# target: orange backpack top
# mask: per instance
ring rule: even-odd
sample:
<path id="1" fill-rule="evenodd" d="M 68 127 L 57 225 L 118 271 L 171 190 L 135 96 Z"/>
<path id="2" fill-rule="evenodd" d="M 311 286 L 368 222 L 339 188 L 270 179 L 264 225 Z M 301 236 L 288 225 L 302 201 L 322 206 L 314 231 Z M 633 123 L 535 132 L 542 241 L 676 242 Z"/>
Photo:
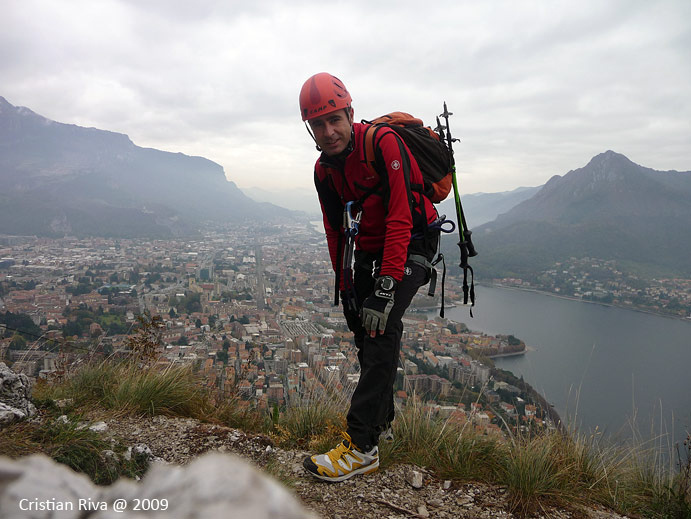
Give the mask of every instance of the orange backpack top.
<path id="1" fill-rule="evenodd" d="M 377 136 L 382 128 L 389 128 L 396 132 L 403 140 L 420 168 L 424 184 L 420 186 L 410 186 L 420 191 L 432 202 L 437 203 L 445 200 L 453 186 L 452 158 L 447 146 L 438 133 L 427 126 L 419 119 L 407 113 L 401 112 L 394 112 L 370 121 L 361 121 L 365 124 L 371 125 L 366 129 L 363 140 L 365 148 L 365 159 L 368 167 L 372 173 L 378 176 L 376 161 Z"/>

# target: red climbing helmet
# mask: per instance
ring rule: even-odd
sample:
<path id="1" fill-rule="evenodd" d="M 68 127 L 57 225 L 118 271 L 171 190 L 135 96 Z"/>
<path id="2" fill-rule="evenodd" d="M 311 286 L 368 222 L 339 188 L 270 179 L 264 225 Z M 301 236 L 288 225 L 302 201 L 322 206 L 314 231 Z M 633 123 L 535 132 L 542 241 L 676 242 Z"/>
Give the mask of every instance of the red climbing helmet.
<path id="1" fill-rule="evenodd" d="M 302 120 L 306 121 L 322 115 L 342 109 L 346 109 L 351 107 L 352 99 L 344 84 L 337 78 L 330 74 L 323 72 L 314 75 L 305 82 L 301 90 L 299 100 Z"/>

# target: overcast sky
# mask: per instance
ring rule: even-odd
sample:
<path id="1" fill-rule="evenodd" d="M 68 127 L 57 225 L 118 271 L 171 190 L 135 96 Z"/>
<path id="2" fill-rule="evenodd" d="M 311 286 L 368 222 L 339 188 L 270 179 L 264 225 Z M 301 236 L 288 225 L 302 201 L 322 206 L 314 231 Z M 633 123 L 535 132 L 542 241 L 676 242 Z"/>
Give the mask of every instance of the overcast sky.
<path id="1" fill-rule="evenodd" d="M 691 170 L 691 0 L 646 1 L 588 0 L 572 1 L 351 0 L 347 2 L 317 0 L 254 1 L 215 0 L 1 0 L 0 5 L 0 95 L 16 106 L 25 106 L 52 120 L 126 133 L 139 146 L 203 156 L 224 166 L 226 176 L 241 188 L 258 186 L 269 189 L 312 188 L 312 168 L 317 154 L 299 116 L 298 95 L 303 82 L 314 73 L 326 71 L 340 77 L 352 94 L 356 119 L 371 118 L 395 110 L 409 111 L 433 126 L 445 99 L 452 113 L 452 133 L 463 141 L 455 147 L 460 187 L 466 193 L 502 191 L 545 183 L 551 176 L 584 166 L 593 155 L 612 149 L 642 165 L 658 169 Z"/>

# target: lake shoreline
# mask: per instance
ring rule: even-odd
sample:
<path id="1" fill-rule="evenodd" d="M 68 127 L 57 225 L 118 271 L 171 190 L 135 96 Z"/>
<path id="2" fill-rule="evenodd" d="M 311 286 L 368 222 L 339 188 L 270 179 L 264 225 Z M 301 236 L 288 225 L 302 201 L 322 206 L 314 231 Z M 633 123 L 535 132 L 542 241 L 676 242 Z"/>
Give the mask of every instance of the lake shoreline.
<path id="1" fill-rule="evenodd" d="M 524 355 L 527 353 L 528 349 L 527 347 L 523 349 L 523 350 L 515 352 L 498 354 L 496 355 L 491 355 L 487 356 L 487 358 L 492 359 L 497 359 Z"/>
<path id="2" fill-rule="evenodd" d="M 625 310 L 629 310 L 655 316 L 668 318 L 684 322 L 691 322 L 691 318 L 677 316 L 645 309 L 633 306 L 627 306 L 588 300 L 572 296 L 567 296 L 547 291 L 534 288 L 524 288 L 501 284 L 481 281 L 476 284 L 492 288 L 512 290 L 523 292 L 535 293 L 560 299 L 591 304 L 597 305 L 610 308 L 615 308 Z"/>
<path id="3" fill-rule="evenodd" d="M 608 308 L 604 305 L 579 305 L 580 300 L 534 290 L 502 290 L 507 286 L 483 285 L 477 287 L 480 306 L 474 311 L 475 319 L 467 319 L 467 313 L 459 308 L 451 310 L 447 316 L 451 321 L 464 322 L 472 330 L 491 335 L 514 335 L 535 350 L 529 354 L 494 359 L 497 366 L 524 378 L 554 406 L 563 418 L 569 415 L 569 409 L 578 408 L 579 424 L 588 429 L 596 427 L 610 431 L 618 431 L 634 418 L 639 424 L 659 423 L 658 428 L 680 439 L 691 424 L 691 415 L 686 397 L 689 389 L 687 366 L 691 359 L 688 320 L 661 318 L 669 316 L 618 307 Z"/>

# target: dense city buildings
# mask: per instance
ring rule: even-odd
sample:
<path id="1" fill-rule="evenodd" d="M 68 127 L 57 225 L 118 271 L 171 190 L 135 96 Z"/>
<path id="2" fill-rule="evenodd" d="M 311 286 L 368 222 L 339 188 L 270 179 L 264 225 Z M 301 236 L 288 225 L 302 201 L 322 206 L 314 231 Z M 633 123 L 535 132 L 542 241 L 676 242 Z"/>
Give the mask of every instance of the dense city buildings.
<path id="1" fill-rule="evenodd" d="M 48 378 L 67 369 L 78 359 L 126 356 L 131 338 L 147 320 L 156 319 L 161 364 L 188 363 L 200 371 L 206 384 L 224 394 L 237 394 L 250 405 L 273 412 L 290 406 L 305 405 L 327 394 L 351 392 L 359 377 L 355 348 L 340 309 L 332 306 L 334 277 L 320 225 L 284 225 L 247 226 L 208 233 L 195 239 L 155 240 L 7 237 L 0 242 L 0 357 L 31 377 Z M 502 427 L 553 426 L 550 411 L 527 385 L 492 367 L 491 356 L 523 354 L 526 346 L 513 336 L 490 336 L 470 331 L 462 324 L 426 316 L 440 303 L 420 290 L 406 316 L 398 379 L 395 386 L 397 403 L 404 406 L 411 397 L 421 401 L 435 415 L 466 422 L 488 434 L 501 434 Z M 459 280 L 446 278 L 446 305 L 459 299 Z"/>

